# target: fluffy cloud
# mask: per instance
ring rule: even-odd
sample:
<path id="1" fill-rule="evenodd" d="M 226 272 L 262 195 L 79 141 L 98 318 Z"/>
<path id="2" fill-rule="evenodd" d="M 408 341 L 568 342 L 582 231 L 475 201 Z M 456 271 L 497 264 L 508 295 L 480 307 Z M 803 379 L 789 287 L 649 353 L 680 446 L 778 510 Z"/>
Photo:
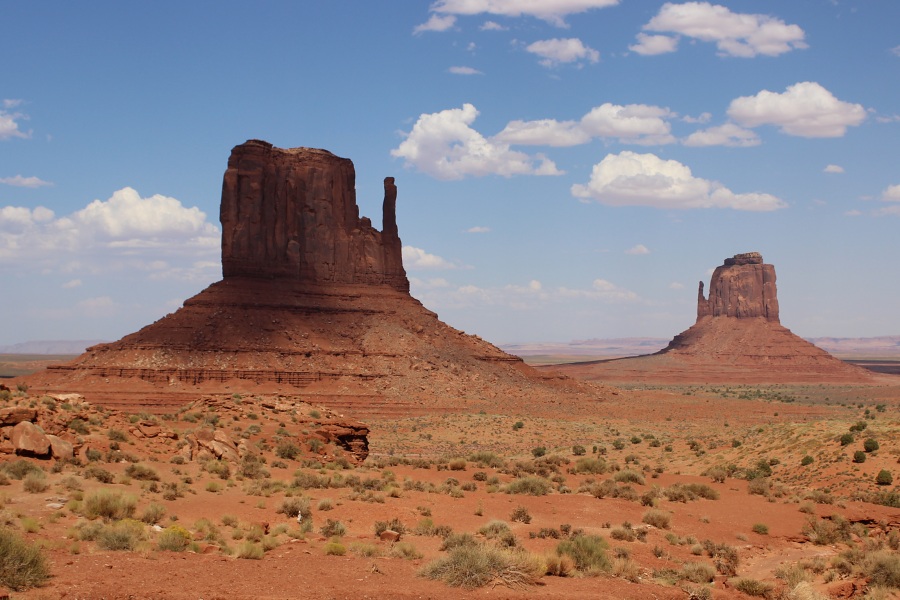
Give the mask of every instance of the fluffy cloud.
<path id="1" fill-rule="evenodd" d="M 775 56 L 794 50 L 806 48 L 804 31 L 797 25 L 788 25 L 784 21 L 768 15 L 733 13 L 726 7 L 705 2 L 688 2 L 680 4 L 665 3 L 658 13 L 642 29 L 649 31 L 680 35 L 707 42 L 715 42 L 721 56 L 748 57 L 760 55 Z M 643 49 L 644 45 L 639 33 L 637 47 Z M 665 42 L 657 41 L 658 46 Z"/>
<path id="2" fill-rule="evenodd" d="M 625 251 L 626 254 L 637 255 L 645 255 L 650 254 L 650 250 L 642 244 L 638 244 L 633 247 Z"/>
<path id="3" fill-rule="evenodd" d="M 630 46 L 629 49 L 639 54 L 648 56 L 676 52 L 679 38 L 663 35 L 651 35 L 640 32 L 637 36 L 638 43 Z"/>
<path id="4" fill-rule="evenodd" d="M 538 18 L 560 27 L 565 27 L 564 19 L 567 15 L 580 13 L 592 9 L 614 6 L 618 4 L 620 0 L 437 0 L 429 10 L 437 13 L 469 16 L 484 13 L 501 16 L 510 17 L 530 16 Z"/>
<path id="5" fill-rule="evenodd" d="M 826 89 L 816 82 L 802 82 L 789 86 L 783 94 L 763 90 L 754 96 L 740 97 L 732 101 L 727 112 L 732 119 L 745 126 L 752 127 L 768 124 L 778 126 L 783 133 L 804 137 L 840 137 L 844 135 L 847 127 L 859 125 L 866 117 L 866 109 L 861 105 L 840 101 Z"/>
<path id="6" fill-rule="evenodd" d="M 474 226 L 467 229 L 465 233 L 487 233 L 491 231 L 490 227 L 478 226 Z"/>
<path id="7" fill-rule="evenodd" d="M 884 201 L 891 201 L 900 202 L 900 184 L 888 186 L 884 191 L 883 190 L 881 199 Z"/>
<path id="8" fill-rule="evenodd" d="M 838 165 L 830 164 L 823 169 L 823 172 L 828 173 L 836 174 L 845 173 L 844 168 Z"/>
<path id="9" fill-rule="evenodd" d="M 219 229 L 206 220 L 206 215 L 196 207 L 186 208 L 176 199 L 159 195 L 143 198 L 132 188 L 123 188 L 104 201 L 96 200 L 68 216 L 57 218 L 53 211 L 43 207 L 32 209 L 8 206 L 0 208 L 0 265 L 33 263 L 51 271 L 73 272 L 83 270 L 97 272 L 121 269 L 154 269 L 153 264 L 163 256 L 171 256 L 177 262 L 198 260 L 202 257 L 215 258 L 220 244 Z M 208 271 L 208 264 L 202 266 Z"/>
<path id="10" fill-rule="evenodd" d="M 411 246 L 402 246 L 402 259 L 405 268 L 416 270 L 454 269 L 459 268 L 454 264 L 436 255 L 428 253 L 423 249 Z"/>
<path id="11" fill-rule="evenodd" d="M 745 147 L 756 146 L 761 143 L 756 133 L 751 130 L 745 129 L 732 123 L 726 123 L 724 125 L 713 127 L 695 132 L 688 136 L 683 142 L 685 146 L 698 147 L 716 146 Z"/>
<path id="12" fill-rule="evenodd" d="M 550 68 L 563 64 L 588 62 L 597 63 L 600 58 L 599 52 L 589 47 L 585 46 L 581 40 L 576 38 L 568 38 L 564 39 L 552 39 L 537 41 L 527 46 L 525 50 L 542 58 L 539 62 L 542 66 Z"/>
<path id="13" fill-rule="evenodd" d="M 463 66 L 453 66 L 448 69 L 448 72 L 452 74 L 463 75 L 481 75 L 484 74 L 480 71 L 471 67 Z"/>
<path id="14" fill-rule="evenodd" d="M 460 179 L 467 176 L 483 176 L 493 174 L 507 177 L 515 175 L 561 175 L 554 163 L 542 155 L 533 156 L 510 149 L 508 144 L 497 140 L 489 140 L 470 126 L 479 114 L 474 105 L 466 103 L 462 108 L 421 115 L 404 141 L 390 152 L 392 156 L 404 159 L 406 163 L 435 178 L 445 180 Z"/>
<path id="15" fill-rule="evenodd" d="M 571 192 L 575 197 L 594 201 L 611 206 L 647 206 L 670 209 L 718 208 L 753 211 L 770 211 L 786 207 L 786 203 L 774 196 L 762 193 L 736 194 L 717 182 L 694 177 L 689 167 L 674 160 L 664 160 L 652 154 L 638 154 L 628 151 L 624 151 L 619 154 L 610 154 L 594 166 L 589 183 L 572 185 Z"/>
<path id="16" fill-rule="evenodd" d="M 456 17 L 451 15 L 447 15 L 443 16 L 439 15 L 431 15 L 429 19 L 426 22 L 414 27 L 413 32 L 416 35 L 430 31 L 440 32 L 445 31 L 451 28 L 455 25 Z"/>
<path id="17" fill-rule="evenodd" d="M 35 188 L 54 185 L 50 182 L 44 181 L 37 177 L 32 176 L 30 177 L 24 177 L 20 175 L 10 177 L 0 178 L 0 184 L 4 184 L 18 187 Z"/>
<path id="18" fill-rule="evenodd" d="M 558 121 L 551 119 L 531 121 L 512 121 L 493 139 L 511 144 L 528 145 L 544 145 L 560 147 L 577 145 L 587 143 L 594 137 L 614 138 L 624 143 L 647 144 L 663 144 L 675 142 L 670 132 L 671 128 L 666 118 L 672 116 L 670 109 L 647 105 L 617 105 L 606 103 L 594 108 L 579 121 Z"/>
<path id="19" fill-rule="evenodd" d="M 15 138 L 30 138 L 31 132 L 24 132 L 19 129 L 19 122 L 28 118 L 25 114 L 18 112 L 10 112 L 9 109 L 13 109 L 21 104 L 21 100 L 9 99 L 4 99 L 2 102 L 3 109 L 0 109 L 0 140 Z"/>
<path id="20" fill-rule="evenodd" d="M 481 30 L 486 31 L 504 31 L 508 29 L 508 28 L 501 25 L 493 21 L 485 21 L 480 28 Z"/>

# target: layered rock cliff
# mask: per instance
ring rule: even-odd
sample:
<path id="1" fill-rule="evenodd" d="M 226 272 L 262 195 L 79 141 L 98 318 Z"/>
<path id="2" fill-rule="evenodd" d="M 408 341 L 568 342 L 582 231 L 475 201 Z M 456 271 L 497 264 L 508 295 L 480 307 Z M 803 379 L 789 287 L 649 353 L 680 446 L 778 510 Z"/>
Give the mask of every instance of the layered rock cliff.
<path id="1" fill-rule="evenodd" d="M 303 148 L 281 149 L 259 140 L 252 140 L 233 148 L 224 177 L 220 215 L 222 226 L 222 262 L 224 278 L 240 276 L 289 279 L 312 283 L 385 284 L 401 291 L 409 291 L 409 285 L 402 262 L 395 207 L 397 191 L 392 177 L 384 180 L 383 231 L 375 230 L 369 218 L 359 216 L 355 193 L 355 170 L 352 162 L 321 149 Z"/>
<path id="2" fill-rule="evenodd" d="M 746 318 L 761 317 L 774 323 L 779 323 L 779 310 L 777 297 L 775 269 L 773 265 L 763 263 L 762 255 L 758 251 L 736 255 L 732 258 L 724 260 L 724 264 L 716 268 L 710 282 L 709 298 L 704 298 L 704 282 L 699 283 L 697 314 L 698 321 L 705 316 Z"/>

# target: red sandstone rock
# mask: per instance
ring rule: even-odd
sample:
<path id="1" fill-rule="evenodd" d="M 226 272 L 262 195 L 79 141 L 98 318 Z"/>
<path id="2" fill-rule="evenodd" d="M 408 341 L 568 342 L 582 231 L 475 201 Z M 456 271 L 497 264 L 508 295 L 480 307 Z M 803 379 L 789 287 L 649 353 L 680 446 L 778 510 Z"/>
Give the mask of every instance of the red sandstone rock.
<path id="1" fill-rule="evenodd" d="M 263 141 L 251 140 L 233 149 L 224 178 L 220 216 L 223 230 L 222 243 L 223 276 L 227 278 L 237 276 L 283 278 L 315 283 L 352 283 L 385 284 L 402 291 L 408 291 L 409 285 L 402 265 L 400 241 L 397 230 L 395 213 L 396 191 L 392 178 L 386 178 L 383 213 L 384 231 L 376 231 L 367 217 L 359 217 L 355 194 L 355 171 L 352 162 L 323 150 L 307 148 L 279 149 Z"/>
<path id="2" fill-rule="evenodd" d="M 699 283 L 697 316 L 698 320 L 706 316 L 718 317 L 723 316 L 742 318 L 762 317 L 770 321 L 779 322 L 779 313 L 774 265 L 764 264 L 761 254 L 754 252 L 736 255 L 717 268 L 712 275 L 708 300 L 703 295 L 704 283 Z"/>
<path id="3" fill-rule="evenodd" d="M 47 436 L 38 427 L 27 421 L 23 421 L 12 427 L 11 440 L 17 454 L 28 456 L 46 457 L 50 452 L 51 443 Z"/>
<path id="4" fill-rule="evenodd" d="M 50 450 L 52 457 L 58 460 L 70 460 L 74 458 L 74 448 L 71 443 L 61 438 L 54 435 L 47 435 L 50 445 Z"/>
<path id="5" fill-rule="evenodd" d="M 10 407 L 8 408 L 0 409 L 0 426 L 5 426 L 14 425 L 20 422 L 25 421 L 34 422 L 37 417 L 37 410 L 33 408 L 19 407 Z"/>

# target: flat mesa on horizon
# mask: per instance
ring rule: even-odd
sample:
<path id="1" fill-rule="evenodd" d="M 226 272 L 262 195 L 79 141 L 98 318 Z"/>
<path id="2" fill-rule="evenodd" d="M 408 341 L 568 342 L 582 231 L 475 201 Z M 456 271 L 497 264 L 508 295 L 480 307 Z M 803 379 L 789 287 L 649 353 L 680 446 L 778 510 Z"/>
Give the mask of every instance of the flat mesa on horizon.
<path id="1" fill-rule="evenodd" d="M 396 219 L 397 188 L 392 177 L 384 178 L 383 231 L 375 230 L 369 218 L 359 216 L 353 162 L 324 150 L 308 148 L 280 149 L 255 139 L 233 148 L 223 179 L 221 210 L 223 279 L 184 302 L 183 308 L 115 342 L 93 346 L 75 360 L 26 377 L 30 390 L 81 393 L 87 400 L 111 408 L 165 412 L 207 393 L 285 393 L 362 417 L 418 414 L 430 410 L 475 410 L 498 407 L 498 400 L 523 407 L 570 400 L 575 404 L 595 400 L 601 388 L 539 372 L 487 342 L 446 325 L 409 294 Z"/>
<path id="2" fill-rule="evenodd" d="M 704 295 L 704 283 L 699 284 L 696 322 L 692 327 L 674 337 L 665 348 L 652 355 L 593 363 L 578 363 L 551 367 L 565 374 L 583 379 L 609 381 L 632 381 L 638 379 L 695 383 L 872 382 L 875 376 L 872 372 L 839 360 L 781 326 L 774 265 L 765 263 L 760 252 L 735 254 L 716 268 L 711 278 L 708 297 Z"/>

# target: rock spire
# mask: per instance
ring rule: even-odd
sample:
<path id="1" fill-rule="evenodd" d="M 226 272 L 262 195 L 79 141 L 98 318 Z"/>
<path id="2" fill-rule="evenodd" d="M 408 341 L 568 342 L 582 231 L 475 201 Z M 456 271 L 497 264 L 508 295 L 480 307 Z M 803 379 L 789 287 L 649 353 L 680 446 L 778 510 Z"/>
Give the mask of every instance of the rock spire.
<path id="1" fill-rule="evenodd" d="M 762 255 L 758 251 L 734 255 L 731 259 L 725 259 L 724 264 L 716 268 L 711 279 L 708 300 L 704 295 L 704 282 L 699 283 L 697 314 L 697 322 L 706 316 L 719 317 L 753 318 L 760 317 L 772 322 L 779 323 L 779 310 L 777 296 L 775 268 L 770 264 L 764 264 Z"/>

